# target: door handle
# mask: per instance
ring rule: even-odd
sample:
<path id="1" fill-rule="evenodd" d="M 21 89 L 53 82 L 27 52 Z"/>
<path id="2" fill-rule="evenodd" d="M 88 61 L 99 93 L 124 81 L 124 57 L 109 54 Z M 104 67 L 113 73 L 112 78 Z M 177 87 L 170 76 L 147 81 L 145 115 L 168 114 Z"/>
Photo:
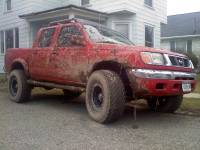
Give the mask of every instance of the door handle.
<path id="1" fill-rule="evenodd" d="M 58 54 L 58 52 L 57 51 L 53 51 L 52 54 Z"/>

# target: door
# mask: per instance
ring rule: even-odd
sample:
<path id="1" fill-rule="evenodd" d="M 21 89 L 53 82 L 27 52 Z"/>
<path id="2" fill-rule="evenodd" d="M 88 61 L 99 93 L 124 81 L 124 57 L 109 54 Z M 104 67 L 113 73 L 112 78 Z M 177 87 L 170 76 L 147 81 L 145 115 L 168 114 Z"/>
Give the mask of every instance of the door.
<path id="1" fill-rule="evenodd" d="M 52 77 L 55 81 L 55 82 L 63 84 L 63 83 L 67 84 L 71 84 L 73 85 L 77 83 L 78 84 L 86 82 L 86 78 L 87 68 L 88 64 L 87 49 L 84 39 L 85 39 L 82 32 L 80 27 L 75 25 L 66 25 L 61 28 L 60 34 L 58 35 L 57 46 L 57 47 L 50 57 L 51 57 L 51 73 Z"/>
<path id="2" fill-rule="evenodd" d="M 34 46 L 32 54 L 32 59 L 30 65 L 30 70 L 31 78 L 35 80 L 37 80 L 48 81 L 50 77 L 49 74 L 49 59 L 51 54 L 54 49 L 53 43 L 53 39 L 55 32 L 55 28 L 48 28 L 43 30 L 38 34 L 40 34 L 38 40 L 37 45 Z"/>

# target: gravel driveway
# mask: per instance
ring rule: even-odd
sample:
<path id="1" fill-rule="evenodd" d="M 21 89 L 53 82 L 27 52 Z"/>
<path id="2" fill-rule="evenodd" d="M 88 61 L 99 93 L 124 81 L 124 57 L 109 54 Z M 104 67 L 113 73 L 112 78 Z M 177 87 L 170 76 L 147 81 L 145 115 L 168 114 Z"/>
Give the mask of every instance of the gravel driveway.
<path id="1" fill-rule="evenodd" d="M 25 104 L 16 104 L 8 100 L 6 93 L 0 92 L 0 150 L 65 150 L 72 149 L 76 150 L 89 149 L 95 150 L 104 149 L 113 150 L 117 149 L 122 150 L 177 150 L 200 150 L 200 118 L 194 117 L 176 115 L 166 114 L 160 114 L 152 113 L 147 110 L 140 110 L 138 113 L 138 119 L 135 123 L 131 110 L 127 110 L 122 119 L 115 123 L 106 126 L 93 122 L 88 116 L 83 102 L 84 98 L 82 97 L 73 102 L 68 102 L 61 96 L 39 96 L 33 97 L 32 101 Z M 133 128 L 136 124 L 139 128 Z"/>

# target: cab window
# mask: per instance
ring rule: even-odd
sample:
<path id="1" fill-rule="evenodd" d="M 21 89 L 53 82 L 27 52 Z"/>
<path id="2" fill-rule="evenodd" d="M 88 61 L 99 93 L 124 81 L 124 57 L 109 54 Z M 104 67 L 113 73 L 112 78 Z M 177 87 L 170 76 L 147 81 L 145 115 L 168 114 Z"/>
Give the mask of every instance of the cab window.
<path id="1" fill-rule="evenodd" d="M 76 46 L 80 44 L 77 44 L 80 42 L 78 41 L 83 39 L 83 38 L 82 34 L 78 27 L 74 26 L 66 26 L 62 27 L 58 40 L 58 47 Z"/>
<path id="2" fill-rule="evenodd" d="M 51 43 L 55 30 L 55 28 L 48 28 L 50 29 L 45 29 L 43 30 L 39 39 L 40 39 L 39 42 L 39 47 L 43 48 L 46 47 L 50 47 Z"/>

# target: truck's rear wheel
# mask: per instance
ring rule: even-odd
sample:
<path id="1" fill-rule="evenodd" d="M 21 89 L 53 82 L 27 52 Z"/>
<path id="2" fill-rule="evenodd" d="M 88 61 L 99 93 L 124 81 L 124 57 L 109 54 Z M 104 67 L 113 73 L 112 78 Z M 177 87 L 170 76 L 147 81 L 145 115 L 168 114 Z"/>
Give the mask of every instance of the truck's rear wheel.
<path id="1" fill-rule="evenodd" d="M 100 70 L 93 73 L 89 79 L 87 86 L 86 93 L 86 104 L 88 112 L 91 118 L 96 121 L 100 123 L 109 123 L 118 120 L 122 115 L 124 111 L 125 101 L 125 91 L 124 86 L 121 79 L 120 78 L 117 74 L 111 71 L 104 70 Z"/>
<path id="2" fill-rule="evenodd" d="M 28 101 L 30 97 L 31 92 L 31 88 L 30 85 L 27 84 L 27 79 L 25 74 L 23 70 L 14 70 L 10 73 L 8 81 L 9 94 L 9 98 L 13 101 L 17 103 L 22 103 Z"/>
<path id="3" fill-rule="evenodd" d="M 152 110 L 156 112 L 170 113 L 174 113 L 177 109 L 178 110 L 181 105 L 183 100 L 183 96 L 173 96 L 169 97 L 164 97 L 154 98 L 156 97 L 148 99 L 148 101 L 147 101 L 150 108 Z"/>
<path id="4" fill-rule="evenodd" d="M 73 99 L 78 97 L 83 93 L 81 92 L 74 91 L 68 90 L 63 90 L 63 91 L 65 98 L 69 99 Z"/>

